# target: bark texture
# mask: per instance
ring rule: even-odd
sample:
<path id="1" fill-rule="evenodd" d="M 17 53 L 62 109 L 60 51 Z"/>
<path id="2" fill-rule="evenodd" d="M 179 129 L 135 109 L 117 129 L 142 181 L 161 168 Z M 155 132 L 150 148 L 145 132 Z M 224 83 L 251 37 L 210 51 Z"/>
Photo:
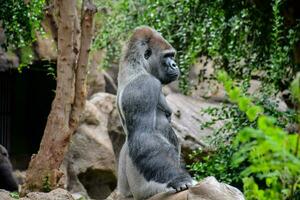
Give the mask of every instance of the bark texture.
<path id="1" fill-rule="evenodd" d="M 84 0 L 82 4 L 81 25 L 79 22 L 76 7 L 76 0 L 56 0 L 53 5 L 54 9 L 58 13 L 57 18 L 57 41 L 58 47 L 57 70 L 57 82 L 55 98 L 52 103 L 52 107 L 49 115 L 43 137 L 37 155 L 33 155 L 27 171 L 25 183 L 22 187 L 21 196 L 32 191 L 48 191 L 60 186 L 59 181 L 63 174 L 59 170 L 69 143 L 71 137 L 78 125 L 79 119 L 84 107 L 86 95 L 86 79 L 89 50 L 92 37 L 93 18 L 96 8 L 90 1 Z"/>

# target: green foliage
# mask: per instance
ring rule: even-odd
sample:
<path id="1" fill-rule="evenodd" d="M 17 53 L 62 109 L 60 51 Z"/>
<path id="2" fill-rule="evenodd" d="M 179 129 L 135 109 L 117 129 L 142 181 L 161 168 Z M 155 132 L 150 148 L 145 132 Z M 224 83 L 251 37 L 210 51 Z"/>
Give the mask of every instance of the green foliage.
<path id="1" fill-rule="evenodd" d="M 259 106 L 257 106 L 252 103 L 250 98 L 242 94 L 241 90 L 233 85 L 233 81 L 229 78 L 226 72 L 222 71 L 218 73 L 218 80 L 224 84 L 226 92 L 228 93 L 229 99 L 232 103 L 236 103 L 239 107 L 239 109 L 245 113 L 249 121 L 251 122 L 255 121 L 260 114 L 263 113 L 263 108 Z"/>
<path id="2" fill-rule="evenodd" d="M 275 83 L 276 87 L 283 87 L 291 81 L 294 74 L 298 67 L 293 60 L 293 51 L 295 44 L 299 39 L 299 25 L 295 24 L 288 27 L 284 25 L 284 19 L 282 13 L 287 4 L 282 0 L 265 1 L 262 7 L 248 0 L 226 0 L 204 1 L 194 0 L 188 1 L 176 0 L 171 3 L 167 0 L 143 0 L 139 1 L 133 0 L 121 0 L 111 4 L 106 3 L 109 14 L 103 16 L 105 20 L 101 29 L 95 40 L 94 47 L 107 49 L 107 56 L 104 65 L 108 67 L 111 62 L 118 62 L 121 46 L 128 35 L 134 28 L 140 25 L 148 25 L 153 27 L 162 33 L 165 38 L 178 50 L 178 61 L 181 72 L 180 87 L 184 92 L 188 92 L 189 87 L 188 76 L 190 67 L 198 56 L 203 54 L 214 59 L 215 67 L 225 69 L 232 77 L 242 79 L 259 75 L 261 79 L 267 82 Z"/>
<path id="3" fill-rule="evenodd" d="M 43 186 L 42 190 L 43 188 L 43 192 L 50 192 L 51 190 L 51 184 L 50 183 L 49 176 L 45 176 L 43 179 L 43 184 L 42 182 Z"/>
<path id="4" fill-rule="evenodd" d="M 20 53 L 20 64 L 18 68 L 18 71 L 21 72 L 25 68 L 29 68 L 29 65 L 32 64 L 33 56 L 33 51 L 31 47 L 29 46 L 25 46 L 19 49 Z"/>
<path id="5" fill-rule="evenodd" d="M 275 125 L 277 119 L 263 115 L 263 108 L 259 106 L 254 105 L 249 98 L 240 94 L 237 88 L 232 85 L 225 90 L 230 94 L 235 94 L 231 96 L 229 95 L 229 99 L 234 103 L 240 104 L 247 101 L 248 105 L 245 110 L 244 107 L 240 107 L 246 114 L 250 122 L 251 121 L 257 120 L 257 127 L 253 128 L 247 127 L 240 131 L 234 139 L 233 148 L 240 149 L 233 154 L 232 161 L 232 166 L 237 167 L 246 162 L 248 166 L 239 174 L 243 177 L 245 196 L 249 199 L 293 199 L 295 195 L 294 191 L 300 189 L 300 173 L 299 169 L 300 165 L 300 159 L 299 155 L 300 149 L 296 146 L 298 134 L 288 134 L 281 128 Z M 224 85 L 232 82 L 225 72 L 219 73 L 219 78 L 223 83 Z M 253 195 L 252 190 L 257 191 L 257 196 Z M 255 182 L 259 182 L 260 186 Z M 251 176 L 254 178 L 247 178 Z"/>
<path id="6" fill-rule="evenodd" d="M 32 43 L 35 39 L 35 30 L 41 30 L 40 21 L 43 16 L 43 7 L 46 0 L 32 0 L 27 3 L 23 0 L 1 0 L 0 14 L 0 20 L 5 31 L 5 35 L 7 39 L 7 43 L 15 47 L 23 47 L 28 45 Z"/>
<path id="7" fill-rule="evenodd" d="M 253 100 L 244 94 L 240 88 L 236 87 L 233 80 L 223 71 L 218 74 L 218 80 L 222 82 L 225 87 L 226 91 L 231 102 L 238 106 L 240 112 L 245 114 L 252 126 L 244 126 L 240 123 L 238 133 L 230 134 L 232 143 L 225 146 L 220 146 L 217 153 L 203 157 L 201 162 L 195 162 L 190 169 L 195 172 L 197 178 L 201 178 L 210 175 L 214 175 L 224 181 L 235 185 L 236 183 L 238 188 L 242 181 L 244 193 L 247 199 L 251 200 L 286 199 L 295 199 L 299 193 L 300 189 L 300 161 L 299 134 L 289 134 L 277 125 L 283 124 L 277 122 L 276 118 L 266 116 L 262 106 L 255 105 Z M 221 175 L 225 173 L 230 179 L 224 179 Z M 299 92 L 294 93 L 294 98 L 298 96 Z M 293 81 L 291 88 L 295 87 L 295 81 Z M 194 156 L 199 156 L 199 153 Z"/>
<path id="8" fill-rule="evenodd" d="M 14 199 L 20 199 L 19 194 L 18 192 L 11 192 L 10 194 L 10 198 L 11 197 Z"/>
<path id="9" fill-rule="evenodd" d="M 193 152 L 190 156 L 191 159 L 198 160 L 187 166 L 189 170 L 193 175 L 196 180 L 201 180 L 208 176 L 214 176 L 219 181 L 230 184 L 241 189 L 242 181 L 241 177 L 239 175 L 244 168 L 243 164 L 238 167 L 232 166 L 231 159 L 233 155 L 236 150 L 231 146 L 226 145 L 222 145 L 218 147 L 218 153 L 212 153 L 199 150 Z"/>
<path id="10" fill-rule="evenodd" d="M 239 133 L 235 139 L 235 146 L 240 149 L 233 156 L 233 165 L 238 166 L 246 161 L 250 164 L 242 171 L 241 176 L 246 178 L 243 179 L 244 185 L 244 189 L 247 199 L 293 199 L 295 196 L 294 191 L 300 189 L 300 173 L 299 169 L 300 165 L 300 158 L 297 154 L 299 155 L 300 149 L 296 149 L 297 134 L 288 134 L 278 127 L 274 125 L 275 119 L 263 115 L 258 118 L 258 129 L 250 128 L 245 128 Z M 261 198 L 247 196 L 247 194 L 251 194 L 253 186 L 260 188 Z M 246 177 L 250 176 L 255 177 L 250 180 Z M 259 181 L 260 183 L 260 187 L 257 186 Z M 294 154 L 296 150 L 298 153 Z"/>

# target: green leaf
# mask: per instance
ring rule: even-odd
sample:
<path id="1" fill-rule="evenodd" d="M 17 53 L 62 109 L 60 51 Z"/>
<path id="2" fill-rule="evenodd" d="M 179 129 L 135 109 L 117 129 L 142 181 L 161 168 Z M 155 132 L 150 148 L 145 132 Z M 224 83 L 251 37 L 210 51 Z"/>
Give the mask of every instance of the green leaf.
<path id="1" fill-rule="evenodd" d="M 223 70 L 219 70 L 221 71 L 218 71 L 217 76 L 217 80 L 223 83 L 225 83 L 228 79 L 229 78 L 227 73 Z"/>
<path id="2" fill-rule="evenodd" d="M 263 113 L 263 108 L 259 106 L 251 106 L 246 112 L 246 114 L 250 122 L 253 122 L 259 115 Z"/>
<path id="3" fill-rule="evenodd" d="M 228 94 L 229 96 L 230 101 L 235 103 L 238 102 L 239 98 L 240 98 L 241 92 L 239 88 L 237 87 L 235 87 L 231 90 L 230 90 Z"/>
<path id="4" fill-rule="evenodd" d="M 248 108 L 252 105 L 251 102 L 250 98 L 244 96 L 244 97 L 239 98 L 238 103 L 239 109 L 244 112 L 246 112 Z"/>
<path id="5" fill-rule="evenodd" d="M 266 131 L 268 128 L 273 127 L 276 122 L 276 119 L 272 117 L 262 116 L 260 116 L 258 120 L 258 128 L 263 131 Z"/>

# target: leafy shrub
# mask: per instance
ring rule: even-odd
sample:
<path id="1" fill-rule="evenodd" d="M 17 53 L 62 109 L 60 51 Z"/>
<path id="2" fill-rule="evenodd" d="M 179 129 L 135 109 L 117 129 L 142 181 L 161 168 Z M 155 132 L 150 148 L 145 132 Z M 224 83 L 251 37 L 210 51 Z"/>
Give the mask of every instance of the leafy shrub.
<path id="1" fill-rule="evenodd" d="M 300 149 L 299 145 L 300 135 L 293 133 L 289 134 L 277 125 L 275 118 L 266 116 L 263 107 L 254 104 L 252 99 L 242 93 L 240 89 L 234 85 L 233 80 L 224 72 L 218 73 L 218 79 L 223 83 L 229 98 L 232 103 L 236 104 L 241 112 L 245 113 L 249 122 L 253 123 L 251 128 L 248 126 L 243 128 L 235 135 L 231 135 L 232 144 L 229 144 L 218 149 L 216 154 L 206 156 L 201 160 L 204 162 L 196 162 L 191 166 L 191 170 L 195 172 L 197 178 L 201 178 L 210 175 L 214 175 L 221 180 L 241 187 L 241 181 L 243 184 L 243 188 L 246 198 L 251 200 L 278 199 L 297 199 L 300 189 Z M 298 100 L 299 96 L 300 75 L 297 75 L 298 79 L 292 83 L 291 90 L 296 101 Z"/>

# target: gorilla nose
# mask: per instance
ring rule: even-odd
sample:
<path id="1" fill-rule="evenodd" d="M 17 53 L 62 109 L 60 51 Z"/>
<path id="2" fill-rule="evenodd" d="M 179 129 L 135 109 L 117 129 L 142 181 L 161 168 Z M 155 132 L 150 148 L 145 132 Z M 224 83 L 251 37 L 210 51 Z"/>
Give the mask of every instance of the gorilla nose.
<path id="1" fill-rule="evenodd" d="M 174 62 L 171 64 L 172 68 L 176 68 L 177 66 L 175 62 Z"/>
<path id="2" fill-rule="evenodd" d="M 169 65 L 172 69 L 176 69 L 177 67 L 176 62 L 171 59 L 170 58 Z"/>

